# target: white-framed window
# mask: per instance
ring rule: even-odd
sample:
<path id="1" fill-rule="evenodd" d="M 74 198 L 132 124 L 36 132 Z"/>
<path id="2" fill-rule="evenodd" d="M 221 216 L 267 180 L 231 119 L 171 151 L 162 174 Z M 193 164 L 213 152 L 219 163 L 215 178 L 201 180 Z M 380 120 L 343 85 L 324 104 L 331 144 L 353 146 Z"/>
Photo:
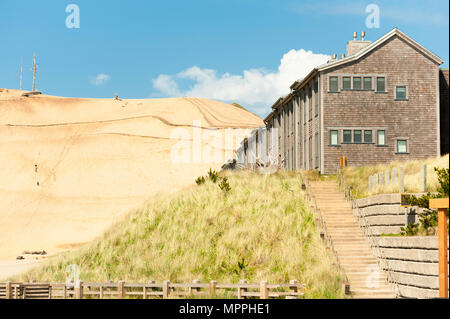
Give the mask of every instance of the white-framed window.
<path id="1" fill-rule="evenodd" d="M 338 83 L 338 77 L 336 76 L 330 76 L 329 79 L 329 91 L 332 92 L 338 92 L 339 88 Z"/>
<path id="2" fill-rule="evenodd" d="M 407 147 L 407 140 L 403 139 L 398 139 L 397 142 L 397 153 L 406 153 L 408 152 Z"/>
<path id="3" fill-rule="evenodd" d="M 362 143 L 362 131 L 360 130 L 354 130 L 353 133 L 353 143 Z"/>
<path id="4" fill-rule="evenodd" d="M 338 145 L 338 130 L 330 130 L 330 145 Z"/>
<path id="5" fill-rule="evenodd" d="M 372 130 L 364 130 L 364 143 L 372 143 Z"/>
<path id="6" fill-rule="evenodd" d="M 363 89 L 366 90 L 372 90 L 372 77 L 364 77 L 363 82 Z"/>
<path id="7" fill-rule="evenodd" d="M 398 100 L 406 100 L 407 98 L 407 89 L 405 85 L 401 86 L 396 86 L 396 94 L 395 99 Z"/>
<path id="8" fill-rule="evenodd" d="M 377 144 L 380 145 L 386 145 L 386 143 L 385 130 L 378 130 L 377 133 Z"/>
<path id="9" fill-rule="evenodd" d="M 343 76 L 342 79 L 342 90 L 351 90 L 351 76 Z"/>
<path id="10" fill-rule="evenodd" d="M 362 88 L 362 80 L 360 76 L 355 76 L 357 77 L 353 77 L 353 90 L 361 90 Z"/>
<path id="11" fill-rule="evenodd" d="M 386 92 L 386 82 L 385 77 L 377 77 L 377 82 L 376 86 L 377 84 L 376 92 Z"/>
<path id="12" fill-rule="evenodd" d="M 343 130 L 343 143 L 352 143 L 352 130 Z"/>

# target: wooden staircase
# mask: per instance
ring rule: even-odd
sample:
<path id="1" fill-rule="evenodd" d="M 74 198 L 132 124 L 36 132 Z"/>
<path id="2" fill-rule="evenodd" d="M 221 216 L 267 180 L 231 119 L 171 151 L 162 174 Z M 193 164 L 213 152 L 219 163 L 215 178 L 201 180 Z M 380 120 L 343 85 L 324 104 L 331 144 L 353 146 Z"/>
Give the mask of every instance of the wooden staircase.
<path id="1" fill-rule="evenodd" d="M 316 201 L 317 207 L 320 211 L 328 234 L 331 239 L 341 265 L 349 281 L 351 294 L 355 298 L 395 298 L 395 294 L 393 288 L 388 284 L 386 276 L 382 270 L 378 266 L 377 259 L 372 253 L 370 244 L 359 225 L 356 216 L 353 215 L 351 204 L 345 200 L 344 194 L 339 191 L 337 182 L 331 181 L 318 181 L 316 182 L 310 182 L 311 191 Z"/>

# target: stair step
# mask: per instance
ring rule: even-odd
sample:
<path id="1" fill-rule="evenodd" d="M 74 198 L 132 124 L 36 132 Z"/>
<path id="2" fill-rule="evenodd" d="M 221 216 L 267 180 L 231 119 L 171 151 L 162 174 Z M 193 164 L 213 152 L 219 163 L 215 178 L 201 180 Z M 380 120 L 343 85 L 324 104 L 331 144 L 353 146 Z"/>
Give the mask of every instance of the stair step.
<path id="1" fill-rule="evenodd" d="M 392 292 L 389 288 L 381 289 L 377 288 L 369 289 L 371 288 L 361 289 L 352 289 L 352 287 L 350 287 L 350 292 L 356 294 L 367 294 L 371 295 L 386 294 L 392 294 Z"/>
<path id="2" fill-rule="evenodd" d="M 337 255 L 340 265 L 345 273 L 350 283 L 350 289 L 353 298 L 395 298 L 393 291 L 387 283 L 386 275 L 381 269 L 378 277 L 373 278 L 372 270 L 367 267 L 374 267 L 379 270 L 378 260 L 373 254 L 370 243 L 360 226 L 358 217 L 354 215 L 351 203 L 346 200 L 344 194 L 340 191 L 336 182 L 332 181 L 326 182 L 319 181 L 317 182 L 311 182 L 311 190 L 313 194 L 326 228 L 327 234 L 331 239 L 333 247 Z M 368 288 L 366 281 L 368 278 L 371 282 L 380 285 L 375 288 Z"/>

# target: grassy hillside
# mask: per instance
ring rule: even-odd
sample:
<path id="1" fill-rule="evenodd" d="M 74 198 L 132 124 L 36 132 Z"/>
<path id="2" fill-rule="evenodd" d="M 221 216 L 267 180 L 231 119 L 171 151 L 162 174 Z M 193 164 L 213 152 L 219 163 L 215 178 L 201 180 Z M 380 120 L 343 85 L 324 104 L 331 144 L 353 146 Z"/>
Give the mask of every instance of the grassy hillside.
<path id="1" fill-rule="evenodd" d="M 380 164 L 372 166 L 352 167 L 348 167 L 343 170 L 343 173 L 347 184 L 352 187 L 355 192 L 357 197 L 360 198 L 382 193 L 398 193 L 398 184 L 380 185 L 375 189 L 369 193 L 368 186 L 368 179 L 370 175 L 381 173 L 387 170 L 391 171 L 392 168 L 398 168 L 402 166 L 404 169 L 404 180 L 405 192 L 416 193 L 420 192 L 419 184 L 420 182 L 420 170 L 423 164 L 427 164 L 427 190 L 434 193 L 439 185 L 437 178 L 437 176 L 434 171 L 434 167 L 445 168 L 449 168 L 449 154 L 441 157 L 424 160 L 415 160 L 399 162 L 398 161 L 394 161 L 387 165 Z"/>
<path id="2" fill-rule="evenodd" d="M 31 271 L 13 280 L 66 281 L 66 266 L 76 263 L 81 269 L 81 280 L 88 281 L 125 280 L 131 282 L 146 282 L 151 279 L 159 281 L 167 279 L 173 282 L 189 282 L 196 278 L 202 281 L 235 282 L 245 278 L 251 282 L 266 280 L 273 283 L 287 282 L 292 278 L 308 285 L 306 298 L 331 298 L 342 297 L 340 286 L 341 275 L 333 264 L 333 258 L 320 239 L 319 230 L 315 226 L 315 216 L 306 207 L 298 178 L 294 173 L 278 173 L 270 176 L 247 172 L 235 173 L 226 173 L 231 189 L 227 195 L 214 182 L 208 181 L 200 186 L 196 185 L 170 196 L 151 199 L 143 208 L 133 213 L 109 230 L 100 238 L 76 252 L 63 254 L 52 258 L 39 268 Z"/>

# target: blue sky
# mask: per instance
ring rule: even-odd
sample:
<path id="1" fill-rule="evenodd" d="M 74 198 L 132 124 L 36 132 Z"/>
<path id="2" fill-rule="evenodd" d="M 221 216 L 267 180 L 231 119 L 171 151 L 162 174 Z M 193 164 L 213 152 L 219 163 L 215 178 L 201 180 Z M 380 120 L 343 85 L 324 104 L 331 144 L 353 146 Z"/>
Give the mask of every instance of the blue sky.
<path id="1" fill-rule="evenodd" d="M 237 101 L 262 116 L 267 113 L 276 96 L 289 91 L 287 83 L 302 76 L 307 70 L 334 53 L 345 53 L 346 42 L 352 38 L 353 31 L 366 31 L 366 39 L 375 40 L 396 26 L 444 60 L 442 67 L 448 67 L 449 51 L 449 1 L 290 1 L 233 0 L 147 1 L 143 0 L 115 1 L 111 0 L 35 1 L 1 1 L 0 3 L 0 87 L 18 88 L 20 58 L 24 64 L 24 89 L 31 89 L 31 65 L 33 52 L 37 52 L 39 65 L 37 88 L 51 95 L 78 97 L 113 97 L 116 92 L 123 98 L 144 98 L 194 94 L 226 101 Z M 66 28 L 66 6 L 72 3 L 80 8 L 80 29 Z M 368 29 L 366 25 L 366 6 L 373 3 L 380 7 L 380 27 Z"/>

